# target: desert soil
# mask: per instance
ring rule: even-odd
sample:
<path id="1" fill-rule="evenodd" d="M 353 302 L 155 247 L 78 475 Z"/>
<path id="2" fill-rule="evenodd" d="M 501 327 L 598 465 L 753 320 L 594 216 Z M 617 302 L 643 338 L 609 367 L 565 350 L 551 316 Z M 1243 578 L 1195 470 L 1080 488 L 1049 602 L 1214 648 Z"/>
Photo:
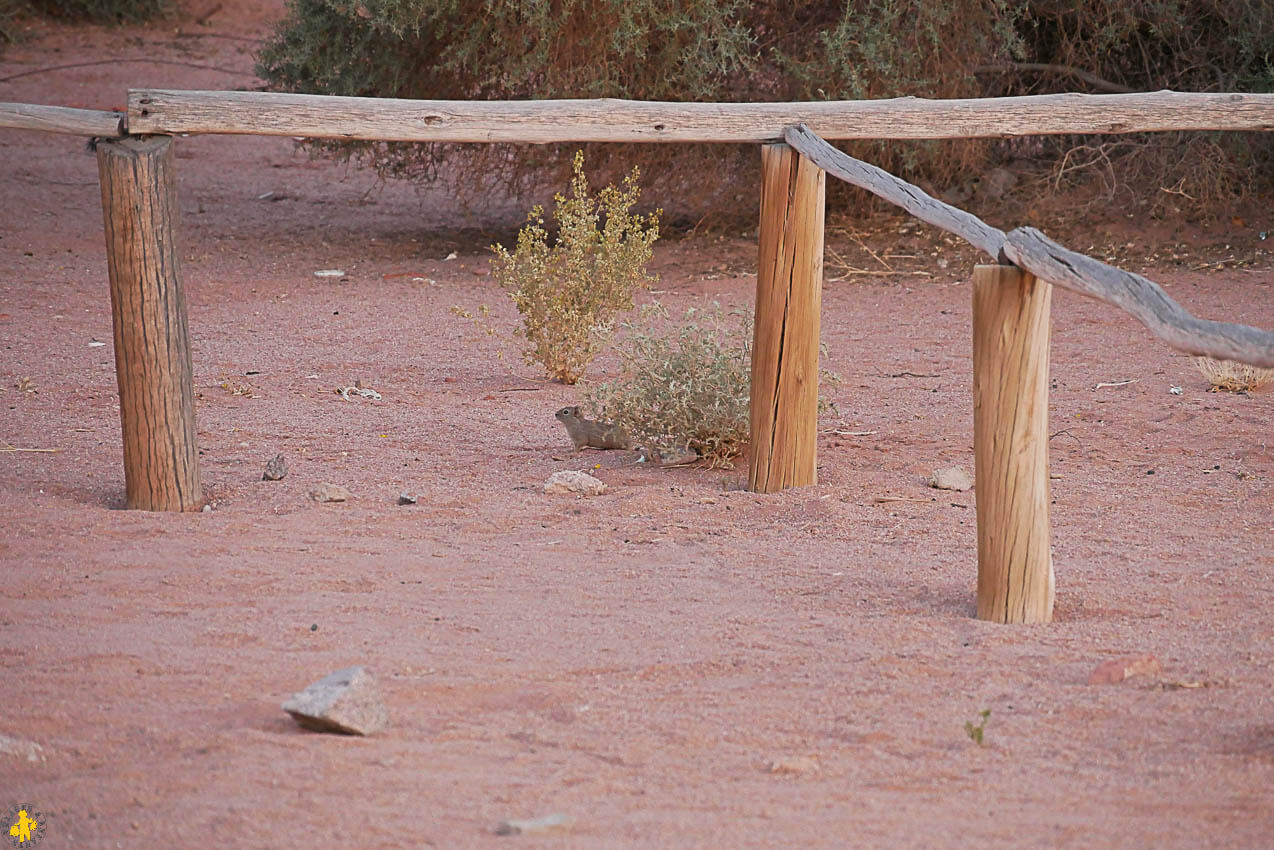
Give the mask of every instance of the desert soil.
<path id="1" fill-rule="evenodd" d="M 929 490 L 923 478 L 938 466 L 972 467 L 970 255 L 897 217 L 839 229 L 828 244 L 869 273 L 828 272 L 822 325 L 839 413 L 821 421 L 818 485 L 762 497 L 739 489 L 739 471 L 647 470 L 622 451 L 575 456 L 552 413 L 578 392 L 540 379 L 507 336 L 517 317 L 489 276 L 486 243 L 509 215 L 462 209 L 445 191 L 378 185 L 372 173 L 310 158 L 287 139 L 198 137 L 176 143 L 202 475 L 212 511 L 181 516 L 126 511 L 96 162 L 81 139 L 1 131 L 0 144 L 0 673 L 0 734 L 41 746 L 37 760 L 0 753 L 0 809 L 26 803 L 46 816 L 45 847 L 841 847 L 845 846 L 1252 847 L 1274 846 L 1274 393 L 1211 394 L 1189 358 L 1166 348 L 1127 317 L 1061 291 L 1055 295 L 1051 406 L 1056 622 L 1011 628 L 974 619 L 975 493 Z M 0 99 L 111 109 L 131 87 L 224 88 L 253 85 L 251 52 L 280 5 L 230 3 L 201 28 L 187 18 L 126 30 L 40 24 L 0 61 Z M 1251 215 L 1215 224 L 1072 221 L 1073 247 L 1138 248 L 1149 272 L 1195 313 L 1274 327 L 1274 223 L 1266 197 Z M 662 299 L 676 310 L 713 300 L 747 308 L 755 282 L 751 233 L 665 240 L 656 253 Z M 360 663 L 379 676 L 391 721 L 369 739 L 306 733 L 279 709 L 284 698 L 331 671 Z M 545 497 L 543 481 L 562 469 L 592 469 L 611 489 L 599 498 Z M 1150 653 L 1163 671 L 1104 686 L 1086 683 L 1101 662 Z M 569 833 L 498 838 L 500 821 L 557 813 L 576 821 Z M 324 481 L 349 488 L 353 501 L 318 505 L 306 493 Z M 490 304 L 497 338 L 450 312 Z M 280 452 L 290 465 L 284 481 L 262 481 L 262 466 Z M 333 390 L 359 380 L 383 398 L 343 400 Z M 989 709 L 980 746 L 965 729 Z"/>

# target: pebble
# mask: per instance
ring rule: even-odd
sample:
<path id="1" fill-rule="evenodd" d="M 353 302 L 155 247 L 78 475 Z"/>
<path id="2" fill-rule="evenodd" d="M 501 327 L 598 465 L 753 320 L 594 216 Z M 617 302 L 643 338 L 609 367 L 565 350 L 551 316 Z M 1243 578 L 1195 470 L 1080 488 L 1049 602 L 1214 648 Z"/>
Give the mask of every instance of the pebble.
<path id="1" fill-rule="evenodd" d="M 934 488 L 962 492 L 971 489 L 974 485 L 974 479 L 963 469 L 959 467 L 952 467 L 935 470 L 929 481 L 929 485 Z"/>
<path id="2" fill-rule="evenodd" d="M 530 819 L 512 819 L 504 821 L 496 827 L 495 834 L 502 835 L 542 834 L 552 832 L 567 831 L 573 827 L 574 819 L 562 814 L 552 814 L 546 816 Z"/>
<path id="3" fill-rule="evenodd" d="M 770 773 L 778 775 L 800 776 L 812 774 L 819 772 L 820 768 L 818 761 L 814 758 L 809 756 L 788 756 L 776 758 L 768 763 L 767 768 Z"/>
<path id="4" fill-rule="evenodd" d="M 267 462 L 263 474 L 263 480 L 274 481 L 282 480 L 287 475 L 287 468 L 283 453 L 279 454 Z"/>
<path id="5" fill-rule="evenodd" d="M 412 505 L 417 504 L 418 500 L 417 496 L 406 491 L 402 491 L 398 497 L 398 505 Z"/>
<path id="6" fill-rule="evenodd" d="M 31 763 L 40 763 L 45 761 L 44 748 L 34 742 L 0 735 L 0 755 L 13 755 L 22 758 Z"/>
<path id="7" fill-rule="evenodd" d="M 576 493 L 589 496 L 603 495 L 607 490 L 606 485 L 598 479 L 586 473 L 574 470 L 558 471 L 551 475 L 544 487 L 544 492 L 547 494 Z"/>
<path id="8" fill-rule="evenodd" d="M 1159 675 L 1162 671 L 1162 666 L 1160 662 L 1154 655 L 1147 654 L 1139 656 L 1127 656 L 1111 660 L 1098 665 L 1090 674 L 1088 678 L 1088 684 L 1115 684 L 1134 676 L 1147 675 Z"/>
<path id="9" fill-rule="evenodd" d="M 337 671 L 312 684 L 281 705 L 302 727 L 314 731 L 370 736 L 387 725 L 387 711 L 381 699 L 376 679 L 365 667 L 357 666 Z"/>
<path id="10" fill-rule="evenodd" d="M 319 502 L 344 502 L 354 497 L 346 488 L 330 483 L 323 483 L 309 492 L 309 497 L 313 500 Z"/>

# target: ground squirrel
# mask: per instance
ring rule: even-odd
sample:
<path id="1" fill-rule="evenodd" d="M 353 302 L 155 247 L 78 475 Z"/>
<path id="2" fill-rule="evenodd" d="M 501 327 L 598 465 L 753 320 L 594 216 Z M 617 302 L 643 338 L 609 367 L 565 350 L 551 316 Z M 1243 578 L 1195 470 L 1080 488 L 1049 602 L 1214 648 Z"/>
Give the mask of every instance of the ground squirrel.
<path id="1" fill-rule="evenodd" d="M 615 424 L 591 420 L 583 417 L 578 406 L 563 407 L 554 416 L 565 426 L 577 452 L 586 447 L 601 449 L 627 449 L 631 447 L 629 433 Z"/>

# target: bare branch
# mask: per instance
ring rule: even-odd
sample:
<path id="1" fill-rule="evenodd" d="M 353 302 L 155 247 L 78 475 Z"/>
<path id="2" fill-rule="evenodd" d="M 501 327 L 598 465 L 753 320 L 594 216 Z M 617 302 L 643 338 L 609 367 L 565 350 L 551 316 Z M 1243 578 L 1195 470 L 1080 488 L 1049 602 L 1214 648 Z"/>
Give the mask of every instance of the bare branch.
<path id="1" fill-rule="evenodd" d="M 1034 228 L 1024 227 L 1010 232 L 1004 247 L 1005 254 L 1014 264 L 1051 283 L 1110 304 L 1126 311 L 1169 345 L 1186 353 L 1236 361 L 1263 368 L 1274 368 L 1274 333 L 1249 326 L 1196 318 L 1175 301 L 1158 285 L 1145 277 L 1113 267 L 1059 245 Z"/>
<path id="2" fill-rule="evenodd" d="M 932 198 L 917 187 L 885 171 L 839 151 L 802 125 L 789 128 L 784 135 L 788 144 L 830 174 L 876 194 L 922 220 L 962 238 L 1002 263 L 1011 263 L 1050 283 L 1117 307 L 1129 313 L 1170 346 L 1186 353 L 1236 361 L 1264 368 L 1274 367 L 1274 333 L 1249 326 L 1199 319 L 1184 309 L 1153 281 L 1064 248 L 1033 228 L 1018 228 L 1007 235 L 972 214 Z"/>
<path id="3" fill-rule="evenodd" d="M 997 262 L 1002 261 L 1001 251 L 1006 235 L 973 215 L 936 199 L 917 187 L 875 166 L 852 157 L 835 148 L 802 124 L 786 130 L 785 140 L 793 148 L 830 174 L 872 193 L 902 208 L 916 217 L 963 239 L 986 253 Z"/>
<path id="4" fill-rule="evenodd" d="M 1095 88 L 1106 92 L 1123 94 L 1136 92 L 1135 89 L 1106 80 L 1084 70 L 1061 64 L 1009 62 L 999 64 L 978 66 L 973 69 L 973 74 L 984 74 L 1022 72 L 1050 73 L 1070 76 L 1088 83 Z"/>

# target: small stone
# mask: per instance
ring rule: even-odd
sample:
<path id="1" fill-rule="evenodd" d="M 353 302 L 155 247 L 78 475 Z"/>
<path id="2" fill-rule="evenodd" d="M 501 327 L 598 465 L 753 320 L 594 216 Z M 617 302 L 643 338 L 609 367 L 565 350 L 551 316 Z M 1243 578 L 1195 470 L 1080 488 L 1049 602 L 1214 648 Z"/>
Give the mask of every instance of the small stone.
<path id="1" fill-rule="evenodd" d="M 323 503 L 332 502 L 344 502 L 354 497 L 346 488 L 330 483 L 322 483 L 316 488 L 312 489 L 309 493 L 309 497 L 315 501 Z"/>
<path id="2" fill-rule="evenodd" d="M 30 763 L 40 763 L 45 761 L 44 748 L 34 742 L 0 735 L 0 755 L 11 755 L 24 759 Z"/>
<path id="3" fill-rule="evenodd" d="M 1148 654 L 1139 656 L 1127 656 L 1102 663 L 1094 669 L 1088 678 L 1088 684 L 1115 684 L 1134 676 L 1147 675 L 1158 675 L 1163 671 L 1160 661 L 1153 655 Z"/>
<path id="4" fill-rule="evenodd" d="M 801 776 L 817 773 L 820 769 L 819 763 L 815 758 L 807 756 L 789 756 L 773 759 L 767 766 L 768 772 L 778 775 Z"/>
<path id="5" fill-rule="evenodd" d="M 303 727 L 315 731 L 359 735 L 372 734 L 384 728 L 387 722 L 387 712 L 381 700 L 377 683 L 373 675 L 361 665 L 334 672 L 297 693 L 281 706 Z"/>
<path id="6" fill-rule="evenodd" d="M 607 490 L 606 485 L 598 479 L 586 473 L 574 470 L 558 471 L 550 476 L 544 488 L 545 494 L 576 493 L 591 496 L 604 494 Z"/>
<path id="7" fill-rule="evenodd" d="M 511 835 L 538 834 L 569 831 L 574 826 L 574 819 L 562 814 L 553 814 L 533 819 L 512 819 L 504 821 L 495 828 L 495 833 L 499 835 Z"/>
<path id="8" fill-rule="evenodd" d="M 263 480 L 274 481 L 282 480 L 287 475 L 287 468 L 283 453 L 279 454 L 267 462 L 263 474 Z"/>
<path id="9" fill-rule="evenodd" d="M 400 505 L 412 505 L 417 504 L 418 500 L 417 496 L 406 491 L 404 491 L 399 494 L 397 503 Z"/>
<path id="10" fill-rule="evenodd" d="M 971 489 L 974 485 L 974 480 L 966 471 L 959 467 L 952 467 L 935 470 L 929 481 L 929 485 L 934 488 L 962 492 Z"/>
<path id="11" fill-rule="evenodd" d="M 655 466 L 666 467 L 690 465 L 701 460 L 699 453 L 691 449 L 682 449 L 662 447 L 649 448 L 641 445 L 638 449 L 638 458 L 637 463 L 649 463 Z"/>

